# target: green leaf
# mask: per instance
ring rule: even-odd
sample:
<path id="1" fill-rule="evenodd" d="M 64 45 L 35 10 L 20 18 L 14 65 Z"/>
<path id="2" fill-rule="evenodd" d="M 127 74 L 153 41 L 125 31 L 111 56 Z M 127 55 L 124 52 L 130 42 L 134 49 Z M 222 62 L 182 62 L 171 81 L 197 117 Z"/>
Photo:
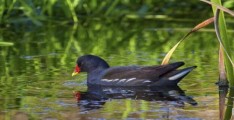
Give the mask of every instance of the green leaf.
<path id="1" fill-rule="evenodd" d="M 0 42 L 0 46 L 13 46 L 14 44 L 15 43 L 9 42 Z"/>
<path id="2" fill-rule="evenodd" d="M 214 17 L 210 18 L 202 22 L 197 25 L 192 29 L 191 30 L 191 31 L 186 34 L 174 47 L 167 53 L 163 60 L 161 64 L 163 65 L 168 64 L 169 61 L 173 53 L 181 42 L 188 37 L 191 33 L 195 32 L 204 27 L 210 24 L 211 23 L 213 23 L 214 19 Z"/>

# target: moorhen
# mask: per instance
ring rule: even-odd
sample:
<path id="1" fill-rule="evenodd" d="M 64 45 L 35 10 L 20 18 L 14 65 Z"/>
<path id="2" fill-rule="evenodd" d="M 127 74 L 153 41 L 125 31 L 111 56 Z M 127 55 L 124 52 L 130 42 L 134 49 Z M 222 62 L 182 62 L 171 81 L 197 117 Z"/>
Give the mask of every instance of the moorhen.
<path id="1" fill-rule="evenodd" d="M 106 61 L 101 58 L 97 56 L 91 55 L 85 55 L 78 58 L 76 66 L 74 71 L 72 75 L 73 76 L 81 72 L 87 72 L 87 84 L 93 85 L 114 86 L 176 86 L 179 81 L 183 78 L 197 66 L 194 66 L 178 70 L 176 69 L 179 67 L 185 64 L 183 63 L 185 62 L 177 62 L 165 65 L 153 66 L 126 66 L 110 67 Z"/>

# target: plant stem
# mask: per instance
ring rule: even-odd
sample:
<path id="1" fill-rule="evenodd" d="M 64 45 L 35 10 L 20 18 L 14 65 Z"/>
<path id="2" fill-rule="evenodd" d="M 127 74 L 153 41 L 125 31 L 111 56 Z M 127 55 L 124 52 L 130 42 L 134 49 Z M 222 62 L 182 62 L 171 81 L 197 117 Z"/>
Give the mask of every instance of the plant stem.
<path id="1" fill-rule="evenodd" d="M 232 58 L 231 53 L 230 55 L 231 51 L 231 47 L 230 49 L 231 42 L 232 41 L 228 40 L 227 36 L 227 32 L 226 23 L 223 11 L 220 11 L 219 18 L 219 24 L 221 39 L 224 46 L 224 47 L 231 58 Z M 232 86 L 234 86 L 234 80 L 233 67 L 226 54 L 224 53 L 223 52 L 224 56 L 224 61 L 227 74 L 227 77 L 229 81 L 229 85 Z M 219 5 L 221 5 L 221 0 L 212 0 L 210 1 Z M 212 6 L 213 11 L 214 15 L 215 15 L 217 8 L 214 6 Z"/>

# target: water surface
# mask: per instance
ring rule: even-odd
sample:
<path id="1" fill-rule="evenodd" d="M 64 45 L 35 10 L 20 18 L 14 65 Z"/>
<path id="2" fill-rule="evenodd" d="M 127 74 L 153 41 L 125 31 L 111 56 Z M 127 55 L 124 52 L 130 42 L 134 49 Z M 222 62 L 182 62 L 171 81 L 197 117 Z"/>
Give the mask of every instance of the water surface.
<path id="1" fill-rule="evenodd" d="M 83 73 L 75 77 L 71 77 L 77 57 L 86 54 L 92 54 L 100 56 L 106 60 L 111 66 L 126 65 L 149 65 L 160 64 L 166 53 L 194 24 L 188 23 L 155 22 L 143 21 L 135 22 L 129 21 L 125 21 L 113 24 L 113 23 L 94 20 L 88 23 L 82 24 L 77 26 L 65 25 L 46 25 L 42 27 L 15 29 L 6 29 L 1 31 L 2 38 L 14 42 L 14 46 L 10 47 L 0 47 L 0 97 L 0 119 L 12 119 L 16 120 L 31 119 L 135 119 L 167 119 L 186 120 L 219 119 L 218 94 L 218 87 L 214 84 L 218 79 L 218 44 L 214 32 L 210 29 L 205 29 L 201 32 L 195 33 L 180 45 L 173 55 L 171 62 L 182 61 L 186 63 L 185 67 L 195 65 L 199 66 L 179 83 L 179 89 L 163 89 L 151 91 L 137 92 L 133 90 L 104 88 L 107 95 L 100 100 L 100 95 L 91 93 L 91 97 L 84 100 L 78 99 L 76 95 L 90 95 L 90 89 L 86 84 L 86 74 Z M 194 100 L 198 105 L 192 104 L 185 100 L 188 98 Z M 120 91 L 124 94 L 118 94 L 108 93 L 108 91 Z M 148 94 L 157 97 L 147 96 Z M 86 101 L 91 99 L 95 101 Z M 189 29 L 181 29 L 182 27 Z M 91 107 L 87 104 L 91 103 Z"/>

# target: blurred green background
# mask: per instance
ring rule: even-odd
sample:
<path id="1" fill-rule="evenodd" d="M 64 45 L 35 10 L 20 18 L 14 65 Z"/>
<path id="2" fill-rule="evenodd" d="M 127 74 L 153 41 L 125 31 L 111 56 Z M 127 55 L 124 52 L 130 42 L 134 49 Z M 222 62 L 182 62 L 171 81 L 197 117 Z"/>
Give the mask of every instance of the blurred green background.
<path id="1" fill-rule="evenodd" d="M 72 90 L 86 90 L 85 79 L 86 81 L 86 74 L 82 74 L 78 77 L 72 79 L 71 74 L 74 68 L 77 57 L 86 54 L 94 54 L 103 57 L 111 66 L 124 65 L 147 65 L 160 64 L 166 53 L 192 28 L 199 23 L 208 18 L 212 17 L 213 14 L 210 6 L 197 0 L 184 1 L 178 0 L 117 0 L 113 1 L 107 0 L 0 0 L 0 119 L 21 119 L 16 115 L 21 115 L 26 119 L 45 119 L 49 118 L 60 119 L 65 119 L 79 118 L 91 118 L 96 119 L 100 118 L 113 119 L 136 118 L 161 118 L 166 112 L 160 108 L 166 105 L 157 102 L 153 102 L 128 100 L 114 100 L 107 103 L 104 108 L 93 112 L 89 112 L 85 114 L 81 114 L 72 95 Z M 198 107 L 187 106 L 183 108 L 172 107 L 169 103 L 168 108 L 172 114 L 171 119 L 182 117 L 194 119 L 214 119 L 218 117 L 218 90 L 214 84 L 218 79 L 218 49 L 219 45 L 212 24 L 204 29 L 193 34 L 180 45 L 173 55 L 171 61 L 184 61 L 187 66 L 196 65 L 199 67 L 181 82 L 180 86 L 185 90 L 188 95 L 193 96 L 198 103 Z M 233 39 L 234 33 L 233 29 L 234 25 L 233 18 L 225 14 L 228 28 L 228 37 Z M 234 9 L 234 4 L 233 0 L 224 0 L 224 6 L 232 10 Z M 120 106 L 114 109 L 113 106 Z M 128 112 L 124 112 L 127 107 Z"/>

